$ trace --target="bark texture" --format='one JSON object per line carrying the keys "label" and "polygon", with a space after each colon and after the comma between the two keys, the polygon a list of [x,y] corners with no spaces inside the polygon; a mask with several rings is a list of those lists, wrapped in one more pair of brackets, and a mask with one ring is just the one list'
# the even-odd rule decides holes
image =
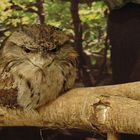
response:
{"label": "bark texture", "polygon": [[120,85],[116,85],[100,87],[90,88],[84,88],[74,89],[70,91],[66,94],[60,97],[53,102],[40,108],[39,110],[23,110],[15,108],[12,109],[0,106],[0,125],[3,126],[42,126],[50,128],[78,128],[92,131],[105,132],[119,132],[135,134],[140,134],[140,87],[140,82],[136,82],[134,83],[124,84]]}

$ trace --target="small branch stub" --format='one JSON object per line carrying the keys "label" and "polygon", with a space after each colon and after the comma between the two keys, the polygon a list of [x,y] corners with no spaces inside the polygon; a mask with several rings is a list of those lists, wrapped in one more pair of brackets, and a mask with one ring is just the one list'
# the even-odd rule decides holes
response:
{"label": "small branch stub", "polygon": [[107,133],[107,140],[120,140],[120,137],[118,133]]}

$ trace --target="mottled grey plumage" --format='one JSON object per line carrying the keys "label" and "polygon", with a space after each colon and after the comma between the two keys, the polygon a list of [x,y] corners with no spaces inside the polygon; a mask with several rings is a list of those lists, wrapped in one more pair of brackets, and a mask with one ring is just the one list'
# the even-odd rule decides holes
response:
{"label": "mottled grey plumage", "polygon": [[[0,61],[1,59],[0,69],[1,71],[0,88],[5,94],[5,95],[9,93],[9,90],[14,91],[10,93],[12,99],[14,94],[18,105],[22,107],[27,109],[36,108],[53,100],[57,97],[62,93],[72,87],[76,78],[76,57],[77,55],[70,42],[69,41],[69,37],[63,32],[58,28],[47,25],[33,25],[31,26],[25,26],[13,32],[11,36],[7,40],[1,52],[1,56]],[[6,104],[7,96],[5,96],[5,101],[0,101],[1,104]],[[7,100],[7,104],[13,104],[13,100],[11,102]]]}

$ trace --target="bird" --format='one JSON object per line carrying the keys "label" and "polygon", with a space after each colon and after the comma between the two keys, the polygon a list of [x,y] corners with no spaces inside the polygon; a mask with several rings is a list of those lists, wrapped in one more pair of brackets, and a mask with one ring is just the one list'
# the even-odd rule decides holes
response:
{"label": "bird", "polygon": [[64,93],[68,90],[72,88],[75,82],[77,73],[77,53],[74,48],[70,40],[70,37],[61,29],[50,25],[44,24],[35,24],[31,25],[24,25],[14,30],[8,38],[4,42],[0,51],[0,104],[4,106],[14,107],[20,107],[28,110],[32,109],[36,109],[44,105],[53,101],[59,96]]}

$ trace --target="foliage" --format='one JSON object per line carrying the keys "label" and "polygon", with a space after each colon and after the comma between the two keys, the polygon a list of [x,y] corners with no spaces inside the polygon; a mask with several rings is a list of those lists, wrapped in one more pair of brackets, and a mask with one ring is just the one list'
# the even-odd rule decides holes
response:
{"label": "foliage", "polygon": [[[92,46],[97,46],[97,44],[98,40],[104,37],[103,33],[105,29],[105,23],[104,12],[106,8],[106,6],[101,2],[94,2],[91,7],[90,7],[85,4],[81,4],[79,10],[80,16],[84,26],[84,31],[83,38],[84,42],[83,42],[85,47],[88,47],[97,48]],[[31,24],[37,22],[37,14],[35,13],[25,11],[26,9],[26,5],[30,2],[35,2],[35,0],[22,0],[24,1],[17,0],[13,0],[13,3],[23,8],[23,10],[19,10],[11,9],[10,7],[12,4],[7,0],[1,0],[0,3],[0,22],[1,28],[7,25],[7,26],[13,24],[11,25],[16,26],[19,24]],[[57,0],[45,0],[44,6],[45,10],[46,19],[46,23],[63,28],[69,31],[73,32],[72,29],[72,21],[70,11],[70,2],[64,2]],[[36,9],[35,5],[33,8]],[[99,46],[102,46],[102,42],[101,45]]]}
{"label": "foliage", "polygon": [[[24,0],[24,2],[19,0],[14,0],[12,1],[15,5],[15,7],[12,7],[12,5],[11,1],[6,0],[1,0],[0,3],[0,38],[1,36],[0,41],[3,40],[4,36],[5,36],[9,35],[9,31],[13,30],[16,26],[23,24],[29,24],[34,23],[37,17],[37,15],[33,13],[29,12],[26,12],[26,8],[25,6],[29,1]],[[20,8],[21,6],[21,10]],[[33,8],[35,8],[34,6]]]}
{"label": "foliage", "polygon": [[45,3],[46,19],[46,23],[59,27],[65,29],[71,29],[72,27],[72,23],[70,11],[70,3],[68,2],[54,1],[46,0]]}
{"label": "foliage", "polygon": [[104,42],[106,34],[106,19],[104,13],[105,9],[106,11],[106,6],[101,2],[96,3],[94,2],[91,7],[87,7],[86,5],[82,5],[81,8],[81,10],[79,11],[81,19],[84,25],[84,29],[83,38],[85,45],[83,45],[87,48],[91,48],[91,50],[97,51],[101,49],[104,45]]}

